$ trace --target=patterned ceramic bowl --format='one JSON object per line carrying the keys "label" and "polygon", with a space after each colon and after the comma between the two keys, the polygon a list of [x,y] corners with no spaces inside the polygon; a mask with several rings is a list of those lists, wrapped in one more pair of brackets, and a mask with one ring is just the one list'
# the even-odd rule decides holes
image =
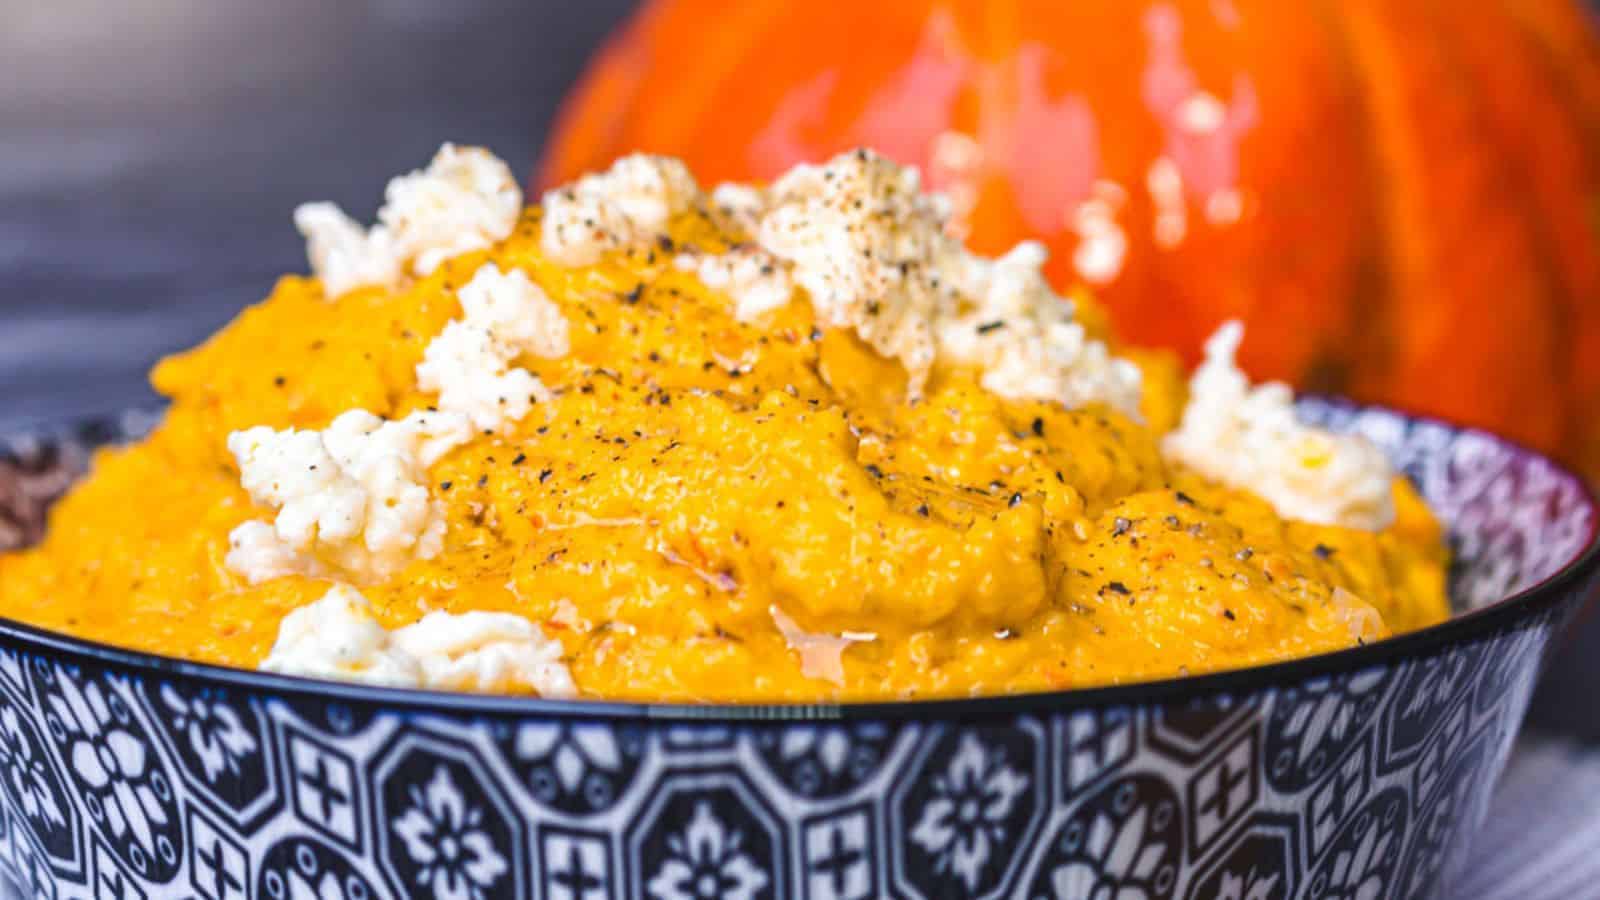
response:
{"label": "patterned ceramic bowl", "polygon": [[[0,621],[0,896],[299,900],[534,897],[561,900],[730,898],[1020,897],[1110,900],[1439,897],[1483,815],[1551,638],[1596,582],[1596,507],[1578,480],[1538,457],[1489,436],[1386,412],[1308,401],[1307,418],[1368,435],[1391,453],[1451,528],[1459,616],[1442,626],[1352,651],[1232,673],[1108,689],[978,700],[836,707],[667,707],[446,695],[331,684],[189,664],[92,645]],[[140,426],[136,421],[13,442],[0,469],[0,537],[30,535],[44,503],[90,444]]]}

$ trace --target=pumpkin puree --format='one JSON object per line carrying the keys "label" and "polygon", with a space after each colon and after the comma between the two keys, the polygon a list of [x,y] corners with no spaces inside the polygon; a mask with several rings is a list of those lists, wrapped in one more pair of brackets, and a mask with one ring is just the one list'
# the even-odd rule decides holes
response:
{"label": "pumpkin puree", "polygon": [[[1245,666],[1353,646],[1368,603],[1383,617],[1378,636],[1420,627],[1447,616],[1441,530],[1408,485],[1396,480],[1397,522],[1381,534],[1281,520],[1265,502],[1169,468],[1158,453],[1159,435],[1175,425],[1186,395],[1180,370],[1166,355],[1123,350],[1144,369],[1144,425],[1107,408],[1007,402],[979,388],[970,372],[936,370],[920,403],[904,402],[905,373],[845,332],[815,329],[809,304],[796,300],[755,327],[734,320],[729,299],[675,268],[667,248],[573,269],[552,264],[539,253],[540,212],[533,207],[495,250],[462,255],[400,292],[359,288],[330,303],[316,280],[292,276],[203,346],[158,364],[152,382],[172,402],[163,424],[139,445],[99,453],[91,476],[54,510],[47,540],[32,551],[0,558],[0,614],[81,637],[167,655],[251,668],[264,658],[286,613],[325,594],[330,582],[290,576],[251,587],[223,566],[231,528],[264,514],[243,491],[226,436],[252,426],[320,428],[357,406],[393,419],[431,403],[413,374],[425,347],[461,309],[453,293],[487,260],[522,269],[549,293],[571,322],[571,352],[561,359],[520,361],[554,391],[507,436],[480,436],[435,464],[430,481],[449,509],[444,551],[383,583],[360,585],[385,627],[401,627],[429,611],[503,610],[525,615],[561,641],[582,695],[676,701],[908,698],[1070,688]],[[808,632],[875,634],[843,652],[843,684],[809,677],[773,622],[775,605]],[[676,244],[721,250],[732,238],[697,211],[672,222]],[[1078,320],[1106,339],[1104,317],[1082,296]]]}

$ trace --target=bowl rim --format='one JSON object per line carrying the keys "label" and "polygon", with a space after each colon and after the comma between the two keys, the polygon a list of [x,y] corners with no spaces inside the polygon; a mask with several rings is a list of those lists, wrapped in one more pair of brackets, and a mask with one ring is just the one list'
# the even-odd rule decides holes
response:
{"label": "bowl rim", "polygon": [[[0,616],[0,644],[40,655],[86,662],[132,674],[202,683],[213,688],[314,701],[371,705],[398,712],[594,721],[629,721],[643,724],[943,720],[1037,715],[1118,706],[1145,706],[1217,695],[1240,695],[1333,675],[1365,670],[1480,640],[1519,627],[1566,596],[1566,591],[1600,571],[1600,498],[1587,481],[1562,463],[1509,438],[1435,417],[1336,397],[1305,394],[1304,398],[1358,412],[1371,410],[1402,416],[1410,425],[1430,425],[1489,438],[1522,457],[1535,459],[1574,487],[1591,514],[1583,548],[1540,582],[1479,608],[1454,615],[1441,623],[1363,646],[1236,669],[1103,686],[988,696],[852,702],[766,703],[693,703],[586,699],[559,699],[379,686],[272,673],[158,655],[71,636]],[[112,416],[81,416],[7,429],[12,435],[47,439],[67,432],[90,433],[118,415],[142,416],[152,411],[137,407]]]}

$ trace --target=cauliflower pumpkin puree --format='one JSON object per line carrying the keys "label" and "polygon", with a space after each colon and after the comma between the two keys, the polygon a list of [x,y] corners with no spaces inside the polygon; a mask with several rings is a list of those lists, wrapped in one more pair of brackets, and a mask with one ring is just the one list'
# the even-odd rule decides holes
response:
{"label": "cauliflower pumpkin puree", "polygon": [[[1403,479],[1391,480],[1393,514],[1377,530],[1284,519],[1267,501],[1163,459],[1162,436],[1177,426],[1187,398],[1182,376],[1169,358],[1118,347],[1089,298],[1074,295],[1076,334],[1136,364],[1137,408],[1032,396],[993,374],[1005,360],[904,351],[894,327],[873,330],[810,298],[823,290],[792,252],[708,277],[704,262],[746,253],[775,226],[738,205],[761,198],[756,188],[718,190],[715,202],[689,187],[652,182],[607,206],[595,185],[546,200],[593,207],[563,213],[599,245],[577,250],[538,206],[520,207],[506,234],[455,242],[429,260],[399,247],[422,227],[398,213],[370,233],[336,222],[354,244],[312,249],[323,279],[292,276],[201,347],[161,362],[151,380],[172,403],[161,427],[138,445],[99,453],[91,475],[55,509],[42,546],[0,559],[0,614],[63,632],[151,652],[248,668],[263,663],[286,615],[350,583],[385,629],[401,629],[431,612],[503,612],[525,618],[556,643],[579,695],[678,701],[908,698],[1061,689],[1239,667],[1352,646],[1443,619],[1445,554],[1437,524]],[[442,392],[422,389],[417,372],[431,343],[464,315],[461,292],[491,261],[500,273],[522,272],[566,319],[565,353],[518,353],[506,361],[538,380],[520,418],[471,430],[425,470],[425,490],[444,523],[437,550],[358,577],[310,557],[298,573],[251,579],[229,564],[231,532],[275,513],[246,492],[229,436],[254,427],[320,429],[353,408],[393,421],[440,405]],[[765,296],[747,290],[781,262],[794,269]],[[1013,325],[955,319],[981,336]]]}

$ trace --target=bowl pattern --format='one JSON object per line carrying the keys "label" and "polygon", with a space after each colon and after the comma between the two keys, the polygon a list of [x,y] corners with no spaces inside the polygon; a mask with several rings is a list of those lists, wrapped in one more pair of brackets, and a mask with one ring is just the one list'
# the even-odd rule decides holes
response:
{"label": "bowl pattern", "polygon": [[[1595,581],[1590,557],[1518,604],[1470,615],[1440,629],[1333,656],[1180,682],[1048,696],[894,706],[683,710],[385,692],[157,661],[0,624],[0,897],[302,900],[538,897],[552,900],[957,897],[1268,900],[1441,896],[1485,811],[1553,633]],[[1472,607],[1546,580],[1584,551],[1596,514],[1579,483],[1538,458],[1481,434],[1334,403],[1307,401],[1306,416],[1369,435],[1393,455],[1447,520],[1462,562],[1453,574],[1453,593]],[[67,431],[0,450],[22,458],[83,436]]]}

